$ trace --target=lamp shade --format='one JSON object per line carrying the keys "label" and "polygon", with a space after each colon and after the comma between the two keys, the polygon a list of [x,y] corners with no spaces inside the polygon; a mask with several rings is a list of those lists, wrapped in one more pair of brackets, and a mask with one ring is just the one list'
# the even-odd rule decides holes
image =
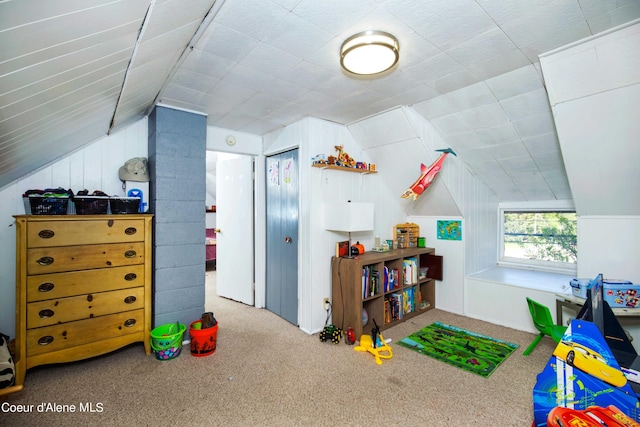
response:
{"label": "lamp shade", "polygon": [[326,230],[346,232],[353,232],[373,230],[374,224],[374,207],[373,203],[361,202],[338,202],[325,205],[324,218]]}

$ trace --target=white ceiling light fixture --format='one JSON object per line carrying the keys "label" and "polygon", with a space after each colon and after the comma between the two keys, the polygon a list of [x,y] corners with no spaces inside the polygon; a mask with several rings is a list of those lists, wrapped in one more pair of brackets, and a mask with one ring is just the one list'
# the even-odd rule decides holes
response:
{"label": "white ceiling light fixture", "polygon": [[340,51],[340,62],[342,67],[347,71],[354,74],[363,75],[371,75],[381,73],[393,67],[399,61],[399,44],[397,39],[392,35],[388,33],[380,31],[369,30],[354,35],[348,38],[342,45]]}

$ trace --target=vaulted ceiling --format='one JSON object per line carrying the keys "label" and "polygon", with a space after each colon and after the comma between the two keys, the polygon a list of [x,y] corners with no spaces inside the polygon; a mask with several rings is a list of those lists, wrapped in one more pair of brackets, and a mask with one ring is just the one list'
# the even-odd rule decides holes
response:
{"label": "vaulted ceiling", "polygon": [[[437,128],[472,171],[503,200],[571,199],[571,195],[538,60],[538,55],[640,17],[640,0],[346,0],[46,0],[0,0],[0,188],[103,136],[147,115],[157,103],[206,113],[211,126],[262,135],[312,115],[345,125],[400,105],[410,105]],[[340,70],[338,54],[341,43],[352,34],[368,29],[380,29],[394,34],[399,39],[401,59],[395,69],[372,79],[354,78]]]}

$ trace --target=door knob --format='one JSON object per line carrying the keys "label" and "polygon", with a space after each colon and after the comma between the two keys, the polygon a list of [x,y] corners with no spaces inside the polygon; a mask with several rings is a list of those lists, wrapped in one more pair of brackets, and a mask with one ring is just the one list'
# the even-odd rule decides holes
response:
{"label": "door knob", "polygon": [[218,228],[215,228],[214,231],[217,235],[219,233],[222,231]]}
{"label": "door knob", "polygon": [[285,243],[290,243],[292,242],[292,238],[290,236],[286,236],[288,237],[285,237]]}

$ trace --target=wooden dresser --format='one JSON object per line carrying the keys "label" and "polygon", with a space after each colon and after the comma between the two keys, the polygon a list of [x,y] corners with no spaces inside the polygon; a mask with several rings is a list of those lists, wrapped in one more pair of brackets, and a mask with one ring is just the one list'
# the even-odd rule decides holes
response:
{"label": "wooden dresser", "polygon": [[134,342],[143,342],[146,355],[150,354],[150,337],[152,294],[152,214],[127,214],[123,215],[65,215],[55,216],[21,215],[16,217],[16,385],[23,386],[26,370],[39,365],[75,361],[107,353]]}

